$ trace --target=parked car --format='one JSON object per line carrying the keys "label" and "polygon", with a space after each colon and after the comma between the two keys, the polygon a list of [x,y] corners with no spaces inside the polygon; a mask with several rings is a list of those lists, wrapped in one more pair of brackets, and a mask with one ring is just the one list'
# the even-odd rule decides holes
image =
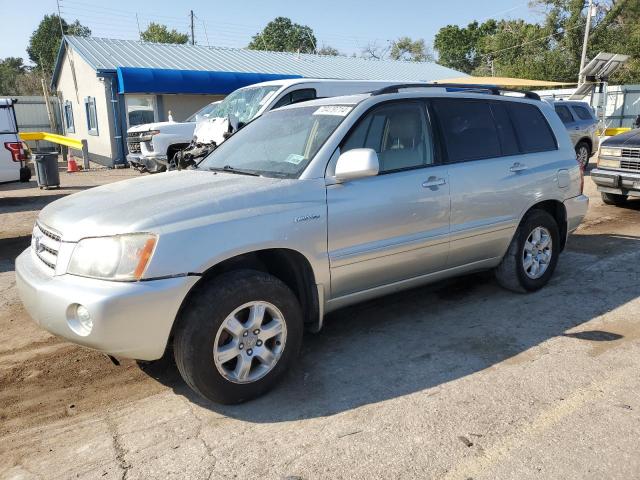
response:
{"label": "parked car", "polygon": [[[131,166],[143,172],[150,172],[154,173],[165,170],[175,154],[191,142],[197,121],[214,115],[220,100],[209,104],[190,116],[183,122],[176,122],[172,120],[161,122],[147,123],[130,127],[127,132],[128,161]],[[144,109],[142,113],[149,114],[149,109]]]}
{"label": "parked car", "polygon": [[602,142],[599,152],[597,168],[591,171],[591,177],[601,194],[603,202],[610,205],[622,205],[626,203],[629,196],[640,197],[640,129],[635,129],[624,133],[610,137]]}
{"label": "parked car", "polygon": [[578,160],[585,168],[588,164],[590,158],[596,154],[599,146],[598,127],[599,123],[590,105],[586,102],[561,100],[553,103],[556,112],[565,126],[574,145]]}
{"label": "parked car", "polygon": [[220,146],[194,169],[137,178],[84,191],[53,202],[42,210],[34,227],[32,244],[16,261],[17,287],[26,309],[43,328],[70,341],[114,355],[146,360],[161,358],[170,342],[182,377],[199,394],[216,402],[233,403],[248,400],[266,391],[292,366],[301,347],[303,328],[320,331],[325,313],[361,301],[457,275],[492,269],[500,285],[520,293],[540,290],[551,278],[569,233],[577,228],[587,210],[588,198],[582,194],[583,178],[571,141],[554,110],[530,91],[525,99],[502,95],[496,88],[431,85],[417,88],[399,85],[383,88],[373,93],[316,100],[283,107],[260,116]]}
{"label": "parked car", "polygon": [[20,181],[25,182],[29,180],[31,176],[31,172],[26,165],[28,157],[27,151],[18,136],[18,129],[17,122],[13,105],[15,100],[6,98],[0,98],[0,141],[2,145],[0,149],[0,182],[5,182]]}
{"label": "parked car", "polygon": [[177,162],[182,167],[193,165],[209,153],[224,141],[230,135],[267,111],[295,103],[321,98],[368,92],[393,84],[395,82],[354,80],[340,80],[299,78],[286,80],[267,81],[238,89],[225,98],[217,109],[215,117],[204,119],[197,124],[191,144],[180,153]]}

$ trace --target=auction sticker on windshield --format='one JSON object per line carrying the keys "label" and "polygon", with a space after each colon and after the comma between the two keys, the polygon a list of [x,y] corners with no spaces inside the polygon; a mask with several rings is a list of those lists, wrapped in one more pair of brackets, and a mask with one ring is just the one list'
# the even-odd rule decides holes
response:
{"label": "auction sticker on windshield", "polygon": [[317,109],[312,115],[326,115],[345,116],[352,110],[352,106],[346,106],[335,105],[331,106],[322,106]]}

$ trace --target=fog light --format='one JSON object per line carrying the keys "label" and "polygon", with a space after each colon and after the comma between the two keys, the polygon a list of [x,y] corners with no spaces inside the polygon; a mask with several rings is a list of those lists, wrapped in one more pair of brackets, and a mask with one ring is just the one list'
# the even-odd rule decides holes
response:
{"label": "fog light", "polygon": [[80,304],[70,307],[70,314],[68,317],[68,323],[70,328],[79,336],[87,336],[91,333],[93,325],[93,320],[87,308]]}

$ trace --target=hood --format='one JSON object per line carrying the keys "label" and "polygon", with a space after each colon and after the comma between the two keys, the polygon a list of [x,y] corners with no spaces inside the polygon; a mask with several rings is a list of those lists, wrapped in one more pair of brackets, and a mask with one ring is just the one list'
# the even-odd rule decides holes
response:
{"label": "hood", "polygon": [[184,128],[185,125],[195,126],[195,122],[171,122],[168,121],[164,122],[158,122],[138,125],[131,127],[126,131],[129,133],[138,133],[145,132],[151,130],[158,130],[162,132],[166,132],[171,130],[176,127],[179,128]]}
{"label": "hood", "polygon": [[[86,237],[138,232],[159,232],[178,223],[200,218],[208,218],[210,222],[215,214],[223,214],[227,219],[235,216],[258,215],[268,208],[288,203],[286,191],[292,186],[304,181],[250,176],[226,173],[194,170],[183,170],[135,178],[97,187],[65,197],[46,206],[39,215],[39,221],[60,233],[64,241],[75,241]],[[295,202],[295,194],[290,200]],[[292,189],[298,191],[301,186]]]}
{"label": "hood", "polygon": [[640,129],[636,129],[620,134],[619,134],[609,138],[602,142],[601,146],[608,147],[621,147],[623,146],[640,148]]}
{"label": "hood", "polygon": [[219,145],[225,140],[224,135],[229,129],[229,120],[226,118],[217,118],[204,119],[197,122],[194,131],[195,140],[200,143],[208,144],[214,142]]}

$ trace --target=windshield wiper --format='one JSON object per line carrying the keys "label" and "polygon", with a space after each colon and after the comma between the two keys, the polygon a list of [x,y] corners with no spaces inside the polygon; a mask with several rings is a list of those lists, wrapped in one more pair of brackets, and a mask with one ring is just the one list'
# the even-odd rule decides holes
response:
{"label": "windshield wiper", "polygon": [[235,173],[245,175],[254,176],[258,177],[262,175],[254,171],[250,170],[240,169],[233,167],[229,165],[225,165],[225,166],[221,168],[219,167],[209,167],[210,172],[211,171],[221,171]]}

